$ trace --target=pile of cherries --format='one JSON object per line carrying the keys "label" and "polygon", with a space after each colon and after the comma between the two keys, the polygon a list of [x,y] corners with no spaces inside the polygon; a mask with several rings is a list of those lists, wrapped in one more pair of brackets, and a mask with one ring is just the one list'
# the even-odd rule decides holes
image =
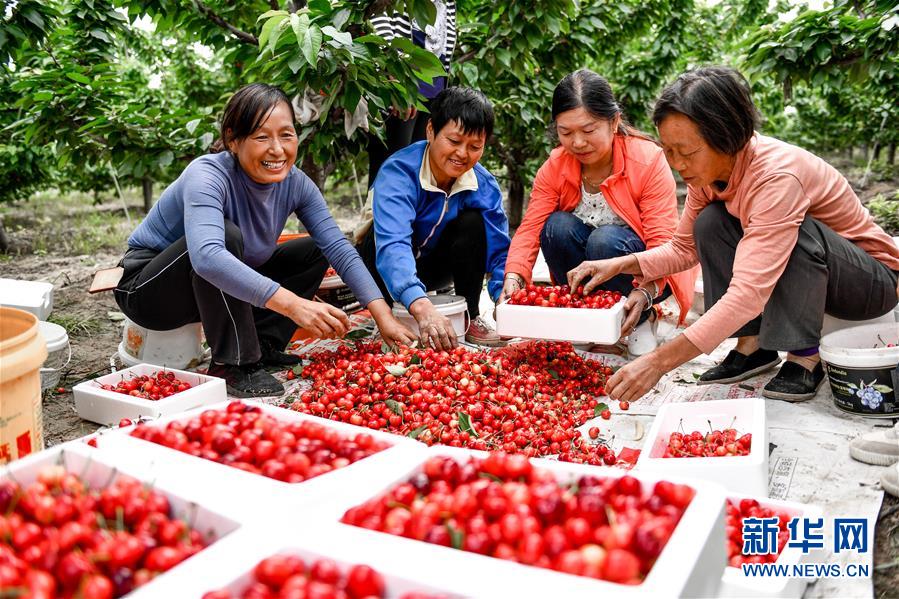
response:
{"label": "pile of cherries", "polygon": [[144,399],[156,401],[192,388],[191,384],[177,378],[172,371],[158,371],[147,375],[136,375],[129,379],[123,379],[114,385],[108,384],[98,384],[102,389]]}
{"label": "pile of cherries", "polygon": [[382,353],[380,345],[369,342],[311,354],[311,363],[303,367],[302,377],[312,378],[312,386],[290,405],[293,410],[416,438],[429,445],[438,444],[482,450],[499,450],[531,456],[560,455],[563,460],[597,465],[617,463],[616,455],[604,445],[586,442],[576,428],[606,409],[595,397],[604,394],[604,384],[612,369],[599,362],[585,359],[575,353],[571,344],[531,341],[493,352],[471,352],[462,347],[447,351],[403,347],[394,353]]}
{"label": "pile of cherries", "polygon": [[622,298],[622,294],[614,291],[598,290],[585,296],[583,286],[579,286],[573,291],[568,285],[554,286],[537,286],[529,283],[525,288],[515,291],[510,298],[508,304],[513,305],[548,307],[580,308],[597,309],[608,309],[617,304]]}
{"label": "pile of cherries", "polygon": [[[281,597],[285,598],[330,599],[355,599],[388,597],[387,586],[381,574],[367,565],[354,565],[345,571],[336,562],[325,558],[319,559],[309,565],[300,557],[293,555],[274,555],[259,562],[253,570],[252,581],[239,593],[233,593],[225,589],[205,593],[202,599],[260,599]],[[399,599],[436,599],[436,596],[419,593],[405,593]]]}
{"label": "pile of cherries", "polygon": [[343,436],[333,429],[310,421],[282,421],[263,412],[259,406],[253,406],[237,401],[230,403],[225,410],[208,410],[186,421],[171,421],[164,427],[139,423],[130,435],[195,456],[289,483],[297,483],[346,466],[387,448],[388,444],[365,434],[359,434],[351,438]]}
{"label": "pile of cherries", "polygon": [[13,592],[11,596],[42,598],[75,597],[83,599],[106,599],[125,595],[203,549],[206,543],[199,532],[190,528],[184,521],[172,518],[170,506],[166,497],[132,478],[120,476],[105,489],[91,489],[76,475],[58,465],[40,470],[35,483],[24,488],[10,478],[0,479],[0,589]]}
{"label": "pile of cherries", "polygon": [[664,454],[660,457],[670,458],[745,456],[750,454],[752,443],[752,433],[747,433],[740,436],[735,428],[727,428],[720,430],[714,430],[709,422],[710,432],[706,434],[696,431],[689,433],[675,431],[670,434]]}
{"label": "pile of cherries", "polygon": [[634,477],[608,478],[585,476],[572,485],[561,485],[551,472],[534,468],[525,456],[493,452],[484,459],[461,463],[447,457],[431,457],[424,465],[421,472],[382,495],[344,513],[343,523],[525,564],[626,584],[641,584],[662,551],[695,493],[691,487],[661,481],[647,489]]}
{"label": "pile of cherries", "polygon": [[[728,551],[728,562],[731,567],[740,568],[742,564],[757,563],[774,563],[778,558],[789,540],[788,524],[792,518],[789,514],[777,511],[768,507],[761,506],[757,500],[747,498],[736,500],[728,498],[726,504],[726,532]],[[743,544],[743,518],[771,518],[778,517],[777,553],[761,555],[746,555],[742,554]]]}

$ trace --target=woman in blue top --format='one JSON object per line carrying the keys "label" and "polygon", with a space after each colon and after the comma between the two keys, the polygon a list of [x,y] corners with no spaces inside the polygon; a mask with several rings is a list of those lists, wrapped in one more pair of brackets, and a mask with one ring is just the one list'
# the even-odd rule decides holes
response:
{"label": "woman in blue top", "polygon": [[[229,393],[242,398],[282,394],[283,386],[263,368],[267,366],[289,366],[300,361],[294,356],[282,352],[297,325],[321,337],[343,336],[349,328],[348,316],[332,305],[311,301],[330,263],[374,318],[387,343],[411,343],[416,337],[392,316],[391,311],[359,256],[332,219],[320,191],[309,178],[294,166],[298,148],[293,109],[286,95],[279,89],[262,83],[242,87],[227,103],[221,126],[221,138],[210,153],[193,161],[163,195],[128,240],[128,249],[120,264],[125,270],[114,295],[123,312],[137,324],[155,330],[169,330],[200,320],[213,354],[209,374],[226,379]],[[311,235],[279,245],[277,240],[290,213],[295,213]]]}

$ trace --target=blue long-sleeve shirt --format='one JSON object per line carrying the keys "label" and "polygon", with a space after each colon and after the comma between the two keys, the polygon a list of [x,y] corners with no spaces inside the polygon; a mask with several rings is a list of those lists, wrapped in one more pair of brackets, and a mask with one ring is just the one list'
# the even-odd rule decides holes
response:
{"label": "blue long-sleeve shirt", "polygon": [[[272,184],[261,184],[254,181],[243,171],[230,152],[203,155],[192,161],[175,182],[169,186],[128,240],[128,246],[162,251],[180,238],[185,236],[192,267],[196,273],[229,295],[262,308],[279,287],[278,283],[254,270],[268,260],[276,248],[277,240],[290,214],[295,213],[330,263],[363,305],[383,297],[358,254],[331,217],[320,191],[307,175],[294,166],[285,180]],[[241,231],[244,251],[242,261],[225,248],[224,219],[232,221]]]}
{"label": "blue long-sleeve shirt", "polygon": [[508,232],[508,222],[502,207],[501,191],[494,177],[478,162],[472,170],[460,177],[449,195],[427,181],[430,169],[423,167],[428,142],[421,140],[393,154],[382,166],[372,187],[372,206],[376,248],[376,266],[392,297],[408,308],[411,303],[426,295],[425,286],[417,276],[416,259],[433,251],[447,223],[456,218],[460,210],[473,209],[481,211],[484,221],[487,246],[485,270],[489,277],[487,291],[495,301],[501,292],[506,258],[511,241]]}

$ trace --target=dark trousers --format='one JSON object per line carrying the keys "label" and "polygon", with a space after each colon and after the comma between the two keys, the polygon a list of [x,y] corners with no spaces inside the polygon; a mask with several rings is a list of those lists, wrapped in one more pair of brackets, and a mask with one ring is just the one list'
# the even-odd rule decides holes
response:
{"label": "dark trousers", "polygon": [[[643,241],[630,227],[611,224],[595,227],[585,223],[571,212],[556,211],[549,216],[541,232],[541,247],[554,282],[560,285],[567,284],[567,272],[587,260],[597,260],[608,259],[640,252],[646,249]],[[618,275],[600,285],[600,289],[619,292],[626,297],[634,290],[632,275]],[[667,285],[660,295],[652,303],[659,303],[671,295],[671,289]],[[645,311],[641,313],[638,323],[643,323],[649,316],[649,312]]]}
{"label": "dark trousers", "polygon": [[[483,215],[478,210],[463,210],[458,214],[457,218],[449,222],[441,234],[436,246],[431,253],[416,260],[416,271],[419,279],[429,291],[443,289],[453,284],[456,294],[465,298],[471,319],[479,315],[479,301],[485,275],[487,246]],[[376,267],[376,254],[374,232],[372,226],[357,248],[363,260],[382,292],[386,301],[392,305],[393,302],[385,284]]]}
{"label": "dark trousers", "polygon": [[[732,337],[757,336],[762,349],[786,351],[810,348],[819,345],[824,314],[847,320],[866,320],[882,316],[897,305],[897,274],[825,225],[807,216],[801,224],[797,242],[790,255],[788,263],[762,313],[733,334]],[[724,295],[732,279],[736,248],[743,236],[740,221],[727,212],[723,203],[715,202],[703,209],[694,223],[694,237],[702,269],[706,311]]]}
{"label": "dark trousers", "polygon": [[[297,326],[288,318],[268,309],[255,307],[225,293],[195,273],[190,262],[185,238],[183,237],[161,252],[144,249],[129,249],[120,263],[125,272],[115,292],[116,301],[124,313],[136,324],[154,330],[171,330],[193,322],[201,322],[215,363],[240,365],[258,362],[261,356],[260,341],[280,350],[284,348]],[[329,264],[310,236],[279,245],[267,262],[255,269],[300,296],[310,300],[318,288]],[[225,220],[225,248],[240,260],[243,254],[242,236],[237,226]]]}
{"label": "dark trousers", "polygon": [[[375,135],[369,133],[367,149],[369,158],[368,185],[370,189],[380,168],[389,156],[412,143],[426,139],[426,125],[431,115],[426,111],[418,111],[415,116],[406,121],[394,116],[386,116],[385,121],[385,140],[383,141]],[[424,105],[429,107],[429,101]]]}

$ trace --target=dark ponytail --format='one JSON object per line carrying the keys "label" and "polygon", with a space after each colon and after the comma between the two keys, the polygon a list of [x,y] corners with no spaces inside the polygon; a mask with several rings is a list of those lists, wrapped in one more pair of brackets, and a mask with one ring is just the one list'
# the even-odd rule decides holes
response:
{"label": "dark ponytail", "polygon": [[286,103],[290,110],[291,122],[295,121],[294,110],[289,98],[281,89],[264,83],[254,83],[241,88],[231,97],[226,106],[223,114],[220,131],[220,136],[210,147],[211,153],[217,153],[228,149],[228,143],[234,140],[241,140],[247,137],[260,128],[277,105],[282,102]]}

